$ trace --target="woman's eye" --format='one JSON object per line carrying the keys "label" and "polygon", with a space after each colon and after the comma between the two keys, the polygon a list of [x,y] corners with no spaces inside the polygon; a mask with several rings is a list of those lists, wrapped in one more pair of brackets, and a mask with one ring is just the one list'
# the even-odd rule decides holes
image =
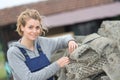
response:
{"label": "woman's eye", "polygon": [[36,29],[40,29],[39,25],[38,27],[37,25]]}
{"label": "woman's eye", "polygon": [[30,26],[27,28],[31,29],[34,27]]}

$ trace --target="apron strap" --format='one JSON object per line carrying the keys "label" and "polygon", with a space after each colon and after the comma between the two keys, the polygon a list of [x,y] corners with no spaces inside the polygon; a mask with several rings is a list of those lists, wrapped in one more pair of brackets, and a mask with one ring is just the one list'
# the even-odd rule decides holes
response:
{"label": "apron strap", "polygon": [[26,50],[20,47],[18,47],[19,49],[25,57],[27,59],[25,60],[30,60],[30,58],[27,53]]}
{"label": "apron strap", "polygon": [[40,55],[41,51],[42,53],[41,47],[37,42],[37,49]]}

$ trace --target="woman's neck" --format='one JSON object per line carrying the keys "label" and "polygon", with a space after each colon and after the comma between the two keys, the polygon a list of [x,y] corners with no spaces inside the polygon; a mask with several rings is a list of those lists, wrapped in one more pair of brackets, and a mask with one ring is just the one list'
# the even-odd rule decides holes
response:
{"label": "woman's neck", "polygon": [[34,41],[28,40],[27,38],[23,37],[22,38],[20,43],[26,47],[27,48],[33,51],[34,49]]}

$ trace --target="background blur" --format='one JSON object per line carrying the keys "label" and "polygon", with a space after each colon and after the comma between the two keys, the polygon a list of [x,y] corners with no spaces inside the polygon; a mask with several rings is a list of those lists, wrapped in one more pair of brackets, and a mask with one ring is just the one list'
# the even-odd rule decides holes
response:
{"label": "background blur", "polygon": [[120,20],[120,0],[10,0],[1,0],[0,3],[0,80],[10,80],[11,76],[11,74],[9,71],[9,69],[6,63],[7,62],[6,53],[10,43],[13,41],[17,40],[21,37],[15,31],[16,27],[16,23],[17,17],[21,12],[28,8],[37,9],[43,17],[43,25],[48,27],[49,31],[46,35],[47,37],[56,36],[68,34],[80,36],[78,35],[87,35],[92,33],[97,32],[98,29],[103,21],[110,20]]}

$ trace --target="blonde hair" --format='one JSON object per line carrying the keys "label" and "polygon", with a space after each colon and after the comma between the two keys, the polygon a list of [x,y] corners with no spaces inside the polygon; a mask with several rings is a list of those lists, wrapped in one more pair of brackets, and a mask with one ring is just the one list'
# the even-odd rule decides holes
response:
{"label": "blonde hair", "polygon": [[21,26],[25,26],[26,25],[26,21],[31,18],[39,21],[40,23],[41,31],[40,35],[44,34],[45,36],[45,31],[49,30],[48,29],[44,27],[43,26],[41,23],[42,22],[42,18],[38,11],[34,9],[27,9],[21,13],[18,17],[17,22],[17,29],[16,30],[20,36],[23,36],[23,32],[21,30]]}

